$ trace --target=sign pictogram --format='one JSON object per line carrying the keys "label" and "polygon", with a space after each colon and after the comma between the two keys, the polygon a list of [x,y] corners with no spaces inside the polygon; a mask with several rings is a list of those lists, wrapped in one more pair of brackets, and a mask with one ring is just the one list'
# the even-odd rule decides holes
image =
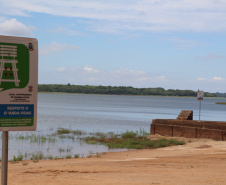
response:
{"label": "sign pictogram", "polygon": [[38,43],[36,39],[30,38],[14,37],[4,36],[0,36],[0,99],[1,97],[0,106],[0,131],[12,131],[16,130],[20,131],[22,130],[27,131],[32,130],[36,130],[37,110],[37,106],[38,70]]}

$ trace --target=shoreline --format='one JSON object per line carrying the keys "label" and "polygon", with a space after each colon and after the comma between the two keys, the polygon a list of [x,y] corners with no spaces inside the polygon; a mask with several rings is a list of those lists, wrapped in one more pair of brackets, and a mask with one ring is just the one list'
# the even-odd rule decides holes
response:
{"label": "shoreline", "polygon": [[[109,184],[113,185],[116,184],[137,184],[141,185],[156,184],[186,184],[224,184],[226,169],[224,163],[226,159],[226,142],[222,141],[215,141],[207,139],[177,138],[178,139],[186,140],[187,144],[156,149],[148,149],[134,150],[122,152],[109,152],[85,158],[62,159],[56,160],[42,160],[35,163],[32,161],[25,161],[26,165],[21,162],[15,163],[13,164],[9,162],[8,176],[9,184],[14,185],[18,184],[29,185],[43,184],[54,185],[58,185],[65,184],[69,185],[76,184],[81,185],[94,184],[92,185]],[[150,136],[153,137],[160,137],[158,136]]]}
{"label": "shoreline", "polygon": [[[114,96],[137,96],[152,97],[170,97],[181,98],[179,97],[184,98],[198,98],[195,96],[168,96],[152,95],[130,95],[118,94],[120,95],[116,94],[93,94],[79,93],[75,93],[59,92],[38,92],[39,95],[39,93],[42,94],[69,94],[84,95],[99,95]],[[206,98],[221,99],[226,99],[225,97],[203,97]]]}

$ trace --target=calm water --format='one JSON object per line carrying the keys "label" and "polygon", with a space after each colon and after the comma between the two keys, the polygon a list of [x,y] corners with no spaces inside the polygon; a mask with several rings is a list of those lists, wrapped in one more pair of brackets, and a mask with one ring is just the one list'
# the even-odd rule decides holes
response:
{"label": "calm water", "polygon": [[[82,130],[88,132],[111,132],[120,133],[129,130],[137,131],[141,129],[149,131],[152,119],[176,119],[181,110],[194,110],[194,120],[199,120],[199,101],[195,98],[165,97],[137,96],[94,95],[63,94],[38,94],[38,123],[36,132],[10,132],[9,151],[9,159],[19,154],[17,153],[29,154],[41,151],[43,152],[45,156],[52,155],[57,156],[61,156],[78,154],[86,156],[92,153],[109,151],[105,146],[90,145],[68,138],[56,138],[55,142],[34,143],[29,140],[23,140],[17,138],[20,136],[32,135],[48,136],[55,132],[60,127],[75,130]],[[226,99],[206,98],[201,103],[201,120],[205,120],[226,121],[226,106],[214,104],[217,102],[226,101]]]}

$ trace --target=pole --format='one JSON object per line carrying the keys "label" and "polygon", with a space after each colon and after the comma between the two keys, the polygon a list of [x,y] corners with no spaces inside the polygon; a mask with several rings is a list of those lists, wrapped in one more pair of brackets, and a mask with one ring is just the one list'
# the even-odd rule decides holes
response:
{"label": "pole", "polygon": [[8,168],[8,131],[3,131],[2,140],[2,160],[1,175],[1,185],[7,185]]}
{"label": "pole", "polygon": [[199,122],[200,120],[201,108],[201,100],[198,101],[200,101],[199,110]]}

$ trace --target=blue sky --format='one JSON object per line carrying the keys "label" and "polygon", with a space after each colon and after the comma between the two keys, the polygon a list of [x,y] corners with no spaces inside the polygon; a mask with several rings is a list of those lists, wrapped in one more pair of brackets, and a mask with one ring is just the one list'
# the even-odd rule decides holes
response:
{"label": "blue sky", "polygon": [[69,83],[79,85],[100,85],[146,87],[162,87],[166,89],[181,89],[202,90],[210,92],[226,92],[226,43],[226,0],[105,0],[32,0],[0,0],[0,35],[6,35],[38,38],[39,44],[39,84],[65,84]]}

